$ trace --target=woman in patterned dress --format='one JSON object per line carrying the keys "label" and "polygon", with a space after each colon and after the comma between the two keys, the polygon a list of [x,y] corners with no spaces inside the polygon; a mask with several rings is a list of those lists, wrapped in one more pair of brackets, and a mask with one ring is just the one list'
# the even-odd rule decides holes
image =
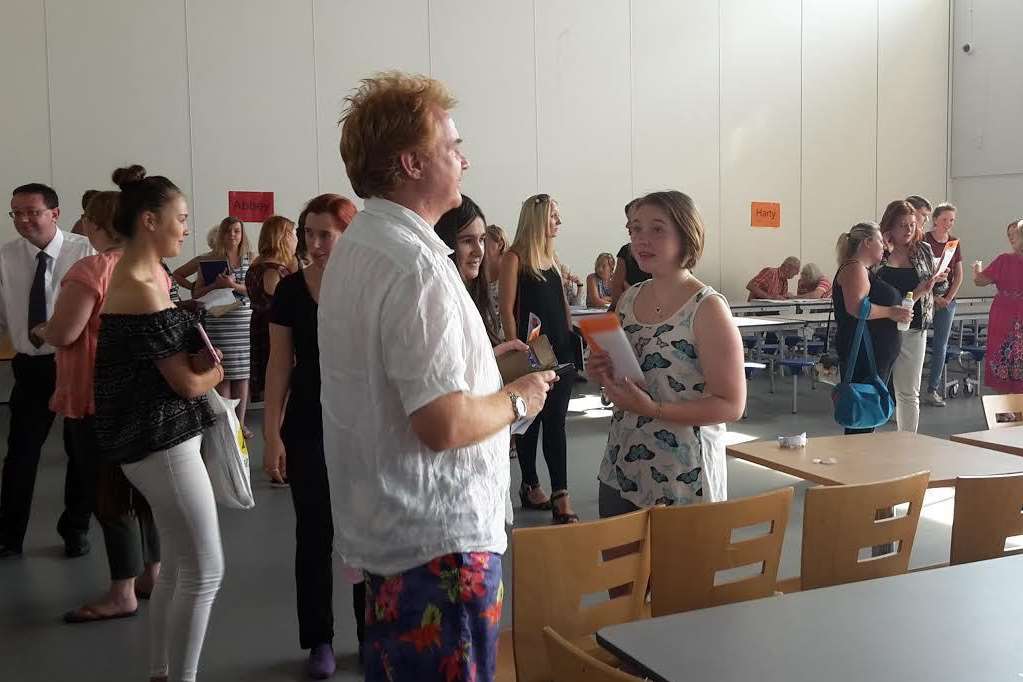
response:
{"label": "woman in patterned dress", "polygon": [[216,389],[225,398],[238,400],[236,411],[246,439],[251,439],[255,434],[244,424],[248,399],[250,368],[250,344],[249,333],[251,310],[245,282],[252,254],[242,222],[237,218],[229,216],[220,223],[212,257],[228,260],[228,269],[209,284],[205,282],[200,267],[193,292],[193,298],[199,298],[216,289],[230,289],[240,306],[220,316],[207,315],[204,324],[211,341],[223,354],[224,380]]}
{"label": "woman in patterned dress", "polygon": [[973,280],[976,286],[996,285],[997,292],[990,309],[985,370],[985,384],[1000,393],[1023,393],[1023,219],[1009,223],[1006,235],[1013,251],[999,255],[986,269],[979,260],[973,264]]}
{"label": "woman in patterned dress", "polygon": [[650,193],[637,202],[630,225],[631,250],[641,268],[653,278],[629,288],[618,302],[617,313],[644,373],[643,387],[617,375],[608,355],[594,351],[587,368],[598,378],[615,406],[606,451],[599,472],[599,515],[608,517],[660,504],[669,505],[720,501],[727,498],[724,425],[741,417],[746,391],[741,340],[725,299],[690,273],[703,252],[704,223],[690,198],[679,191]]}
{"label": "woman in patterned dress", "polygon": [[251,305],[250,340],[250,371],[249,388],[250,400],[258,402],[262,401],[269,347],[269,314],[274,293],[279,282],[298,269],[295,254],[297,243],[295,223],[283,216],[275,215],[267,219],[262,225],[258,243],[258,253],[247,273],[245,283]]}

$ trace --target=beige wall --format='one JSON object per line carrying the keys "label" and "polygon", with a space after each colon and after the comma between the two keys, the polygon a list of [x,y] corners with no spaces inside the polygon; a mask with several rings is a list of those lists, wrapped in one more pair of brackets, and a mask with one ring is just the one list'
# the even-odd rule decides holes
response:
{"label": "beige wall", "polygon": [[[622,206],[636,194],[660,188],[678,188],[693,195],[708,224],[707,250],[698,274],[733,298],[743,297],[744,282],[760,267],[794,253],[831,271],[836,235],[857,220],[874,218],[888,200],[915,192],[937,199],[945,196],[949,0],[846,0],[837,3],[782,0],[258,0],[159,1],[6,0],[0,7],[0,87],[6,94],[0,130],[0,190],[33,179],[52,182],[62,195],[71,226],[82,190],[107,184],[113,166],[136,160],[173,178],[190,196],[197,237],[225,214],[228,189],[273,190],[279,211],[295,218],[303,201],[319,191],[351,192],[337,152],[337,119],[342,99],[361,77],[390,67],[429,73],[448,82],[461,102],[455,114],[472,166],[463,185],[493,220],[514,231],[519,203],[528,195],[542,190],[560,199],[564,223],[558,251],[571,267],[585,275],[599,251],[615,252],[626,239]],[[782,201],[783,226],[774,232],[749,228],[749,201]],[[6,220],[0,238],[14,235]]]}

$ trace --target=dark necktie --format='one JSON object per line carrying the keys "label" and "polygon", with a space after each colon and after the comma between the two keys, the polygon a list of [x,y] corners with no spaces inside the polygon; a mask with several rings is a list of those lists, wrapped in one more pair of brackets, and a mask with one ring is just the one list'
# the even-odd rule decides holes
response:
{"label": "dark necktie", "polygon": [[41,250],[37,255],[37,266],[29,296],[28,319],[29,340],[37,349],[44,342],[32,333],[32,329],[46,321],[47,311],[45,293],[45,277],[49,256]]}

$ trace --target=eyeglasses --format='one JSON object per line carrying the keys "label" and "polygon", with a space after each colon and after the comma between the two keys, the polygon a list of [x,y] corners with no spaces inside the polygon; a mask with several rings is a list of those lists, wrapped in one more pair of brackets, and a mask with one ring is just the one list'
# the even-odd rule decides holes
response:
{"label": "eyeglasses", "polygon": [[18,210],[13,210],[8,212],[9,217],[16,220],[27,217],[34,219],[40,217],[45,211],[51,209],[33,209],[24,211]]}
{"label": "eyeglasses", "polygon": [[532,204],[537,205],[550,201],[550,196],[547,194],[540,194],[533,197]]}

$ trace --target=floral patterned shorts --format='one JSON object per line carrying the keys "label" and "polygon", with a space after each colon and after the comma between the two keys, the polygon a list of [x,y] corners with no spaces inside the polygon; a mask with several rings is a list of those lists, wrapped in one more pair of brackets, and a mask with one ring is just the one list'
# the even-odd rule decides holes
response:
{"label": "floral patterned shorts", "polygon": [[492,680],[494,675],[503,601],[502,569],[500,555],[480,552],[446,555],[403,573],[387,577],[366,573],[366,628],[363,648],[365,659],[365,680],[370,681],[459,681]]}

